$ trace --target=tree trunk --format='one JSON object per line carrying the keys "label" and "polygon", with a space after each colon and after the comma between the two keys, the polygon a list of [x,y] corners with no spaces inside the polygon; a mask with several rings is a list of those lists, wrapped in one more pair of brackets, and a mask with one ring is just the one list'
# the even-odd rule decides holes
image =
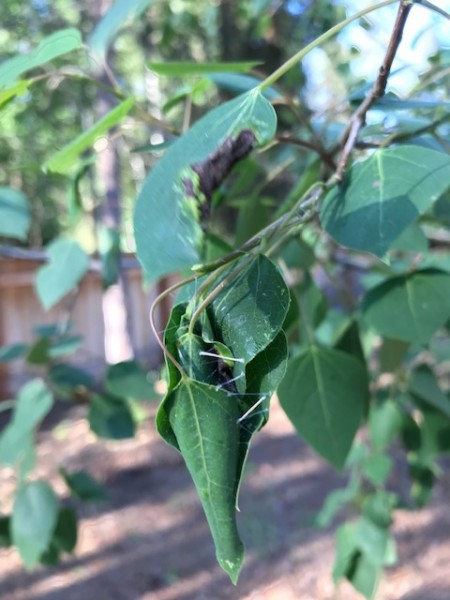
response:
{"label": "tree trunk", "polygon": [[[134,357],[136,353],[132,332],[132,312],[126,273],[119,258],[117,281],[106,289],[103,296],[103,314],[105,335],[104,339],[105,355],[107,362],[112,363],[123,361]],[[106,136],[106,148],[100,151],[98,156],[96,177],[99,197],[101,202],[95,213],[96,228],[102,227],[113,232],[120,232],[121,226],[121,194],[120,167],[117,149],[117,141],[111,133]],[[116,106],[117,100],[110,94],[103,90],[99,90],[94,108],[97,120],[101,118]],[[108,0],[103,0],[92,5],[95,21],[99,20],[112,3]],[[111,85],[106,72],[102,71],[98,76],[102,84]]]}

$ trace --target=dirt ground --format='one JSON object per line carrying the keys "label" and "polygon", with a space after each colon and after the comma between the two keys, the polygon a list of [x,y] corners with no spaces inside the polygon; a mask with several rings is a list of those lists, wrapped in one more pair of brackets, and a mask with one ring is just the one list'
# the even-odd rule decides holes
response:
{"label": "dirt ground", "polygon": [[[238,584],[235,588],[215,563],[213,546],[199,502],[181,457],[157,437],[152,420],[144,422],[136,439],[123,442],[96,442],[81,418],[64,422],[55,429],[49,427],[43,434],[39,451],[39,476],[51,476],[55,488],[62,497],[67,493],[56,471],[59,463],[69,470],[85,468],[106,485],[110,495],[109,503],[93,505],[77,504],[81,518],[81,532],[75,556],[69,557],[57,568],[41,568],[31,573],[24,572],[15,552],[0,552],[0,600],[336,600],[355,600],[361,597],[345,582],[336,590],[330,577],[334,553],[332,530],[320,531],[310,525],[328,491],[344,482],[298,438],[276,402],[268,426],[256,437],[250,453],[247,475],[241,488],[239,525],[246,547],[245,565]],[[394,531],[398,546],[399,566],[389,569],[380,586],[376,600],[450,600],[450,511],[448,505],[450,477],[446,476],[438,484],[433,501],[428,508],[417,513],[403,512],[397,515]],[[0,475],[2,494],[12,487],[12,475],[4,470]]]}

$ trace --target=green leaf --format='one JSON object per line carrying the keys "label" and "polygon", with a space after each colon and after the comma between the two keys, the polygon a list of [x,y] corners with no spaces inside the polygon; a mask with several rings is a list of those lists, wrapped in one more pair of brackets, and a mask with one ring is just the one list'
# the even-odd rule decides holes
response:
{"label": "green leaf", "polygon": [[167,413],[181,452],[194,482],[204,509],[216,547],[217,561],[227,573],[235,584],[237,580],[243,559],[243,546],[236,526],[235,509],[238,487],[239,445],[241,429],[237,421],[240,415],[240,409],[237,401],[229,397],[226,391],[196,382],[181,382],[168,398],[166,405]]}
{"label": "green leaf", "polygon": [[88,419],[91,430],[99,437],[107,439],[113,439],[117,440],[130,438],[134,436],[136,427],[130,410],[128,406],[123,400],[108,394],[94,395],[89,408]]}
{"label": "green leaf", "polygon": [[364,366],[366,363],[360,336],[359,326],[356,320],[351,320],[347,328],[338,339],[335,345],[335,349],[345,352],[361,361]]}
{"label": "green leaf", "polygon": [[58,565],[60,561],[60,553],[56,546],[50,543],[50,545],[40,557],[39,560],[40,564],[47,566],[54,567]]}
{"label": "green leaf", "polygon": [[388,400],[380,404],[372,404],[370,409],[369,418],[369,429],[372,442],[377,451],[384,451],[399,433],[402,427],[402,415],[395,402]]}
{"label": "green leaf", "polygon": [[413,223],[408,226],[392,244],[390,249],[395,250],[418,252],[426,252],[429,246],[427,238],[421,226],[417,223]]}
{"label": "green leaf", "polygon": [[367,598],[372,598],[377,588],[381,573],[382,565],[386,564],[392,553],[392,539],[388,531],[380,528],[367,519],[363,518],[356,523],[343,524],[336,532],[337,553],[333,573],[333,578],[336,582],[343,577],[347,578],[357,590]]}
{"label": "green leaf", "polygon": [[320,511],[316,516],[314,520],[315,525],[321,528],[328,527],[332,522],[340,511],[344,508],[344,506],[355,499],[358,493],[358,486],[357,481],[355,478],[346,488],[335,490],[328,494]]}
{"label": "green leaf", "polygon": [[403,443],[408,451],[412,452],[416,452],[420,450],[422,443],[422,437],[421,430],[419,426],[410,414],[406,413],[403,413],[402,418],[402,428],[401,432],[402,438]]}
{"label": "green leaf", "polygon": [[[21,81],[18,83],[14,84],[6,90],[0,90],[0,109],[9,103],[9,101],[18,96],[24,95],[31,83],[31,81]],[[2,66],[0,64],[0,71]]]}
{"label": "green leaf", "polygon": [[329,309],[318,327],[314,331],[315,338],[319,344],[329,347],[331,346],[335,346],[343,337],[352,325],[352,322],[349,316],[335,309]]}
{"label": "green leaf", "polygon": [[82,40],[80,32],[76,29],[72,28],[68,28],[54,33],[44,38],[36,49],[25,55],[19,55],[5,61],[0,66],[0,89],[8,87],[19,77],[24,73],[30,70],[43,65],[58,57],[82,47]]}
{"label": "green leaf", "polygon": [[392,493],[381,489],[366,497],[364,501],[363,500],[362,511],[363,515],[371,522],[382,529],[390,527],[393,521],[392,513],[398,502],[398,497]]}
{"label": "green leaf", "polygon": [[[286,371],[287,343],[281,328],[289,306],[289,293],[277,268],[265,256],[258,256],[249,263],[241,262],[227,269],[222,276],[227,282],[216,281],[219,292],[197,321],[193,332],[189,331],[189,319],[197,300],[194,295],[190,305],[180,303],[174,307],[164,337],[167,348],[182,366],[184,372],[183,379],[168,360],[169,390],[158,411],[157,424],[159,433],[182,453],[202,501],[214,540],[219,563],[235,583],[239,573],[243,557],[243,548],[236,528],[235,513],[240,483],[251,437],[266,422],[269,400]],[[197,286],[191,286],[194,294]]]}
{"label": "green leaf", "polygon": [[36,277],[36,291],[43,307],[47,310],[53,306],[77,285],[89,267],[89,257],[79,245],[77,242],[67,239],[57,239],[50,244],[47,248],[50,264],[42,267],[38,270]]}
{"label": "green leaf", "polygon": [[59,364],[52,365],[49,371],[49,378],[51,382],[57,389],[61,393],[72,393],[81,387],[92,388],[95,382],[94,378],[85,370],[70,364],[64,363],[57,363]]}
{"label": "green leaf", "polygon": [[[259,85],[262,80],[254,76],[235,73],[214,73],[208,73],[207,78],[220,88],[236,95],[246,93]],[[263,90],[263,95],[270,101],[274,101],[282,99],[283,97],[277,89],[272,86]]]}
{"label": "green leaf", "polygon": [[392,461],[389,456],[382,454],[373,454],[366,458],[363,463],[363,472],[366,478],[372,483],[377,486],[382,486],[386,481],[390,474],[392,467]]}
{"label": "green leaf", "polygon": [[343,578],[349,572],[356,549],[356,523],[345,523],[336,530],[335,539],[336,537],[336,557],[333,569],[333,580],[336,582]]}
{"label": "green leaf", "polygon": [[228,73],[233,72],[238,73],[247,72],[261,64],[255,61],[249,62],[212,62],[202,63],[178,61],[169,61],[167,62],[150,62],[148,65],[149,68],[159,75],[170,76],[178,76],[193,75],[209,73]]}
{"label": "green leaf", "polygon": [[290,297],[288,289],[277,267],[263,255],[259,255],[250,265],[243,269],[216,297],[210,305],[207,310],[216,338],[224,343],[231,351],[234,357],[241,359],[247,363],[268,346],[281,329],[289,307]]}
{"label": "green leaf", "polygon": [[60,150],[54,154],[44,163],[43,167],[44,171],[50,171],[64,174],[68,174],[74,169],[79,167],[78,162],[80,157],[85,151],[93,146],[97,140],[105,134],[126,116],[135,103],[135,99],[131,97],[126,99],[105,115],[92,126]]}
{"label": "green leaf", "polygon": [[0,362],[8,362],[14,360],[23,356],[28,350],[28,345],[19,343],[17,344],[11,344],[4,346],[0,348]]}
{"label": "green leaf", "polygon": [[111,365],[108,367],[106,375],[106,389],[112,394],[124,398],[132,398],[140,400],[145,400],[153,397],[155,394],[153,386],[149,378],[148,372],[141,367],[136,361],[130,360]]}
{"label": "green leaf", "polygon": [[325,197],[321,211],[321,221],[326,231],[341,244],[357,250],[367,251],[379,256],[383,256],[403,231],[431,206],[449,186],[450,157],[442,153],[415,146],[402,146],[393,148],[378,150],[368,159],[353,166],[342,185],[334,187]]}
{"label": "green leaf", "polygon": [[83,342],[83,337],[78,335],[73,335],[75,336],[61,337],[56,341],[51,343],[51,346],[49,350],[49,355],[52,359],[54,358],[58,358],[62,356],[72,354],[79,349]]}
{"label": "green leaf", "polygon": [[139,17],[155,0],[116,0],[96,26],[88,41],[88,44],[93,54],[101,60],[105,59],[107,51],[111,43],[122,28]]}
{"label": "green leaf", "polygon": [[355,589],[368,599],[372,599],[377,589],[381,574],[381,567],[373,563],[368,557],[358,552],[354,558],[354,565],[352,565],[351,573],[347,577]]}
{"label": "green leaf", "polygon": [[[200,381],[223,385],[212,365],[218,361],[201,356],[200,352],[208,349],[206,346],[219,342],[226,347],[235,361],[234,367],[230,367],[231,377],[241,377],[236,382],[237,388],[243,395],[246,390],[245,379],[245,365],[249,366],[247,374],[254,380],[246,392],[256,394],[262,386],[268,385],[269,380],[262,379],[267,369],[272,370],[274,378],[278,367],[284,369],[281,361],[272,355],[271,351],[251,365],[251,361],[269,346],[279,333],[289,306],[289,294],[285,284],[277,268],[265,256],[259,256],[241,271],[234,280],[224,287],[207,309],[204,320],[209,316],[211,331],[208,335],[208,344],[198,335],[186,335],[186,325],[183,330],[181,325],[186,307],[185,303],[174,307],[165,334],[165,344],[172,355],[177,356],[188,374]],[[177,447],[176,441],[171,434],[163,400],[157,415],[158,430],[168,442]],[[169,390],[173,389],[179,380],[179,374],[171,362],[167,361],[169,373]],[[277,341],[276,346],[284,359],[284,336]],[[271,363],[263,363],[270,358]]]}
{"label": "green leaf", "polygon": [[396,339],[384,338],[379,352],[380,370],[381,373],[394,373],[402,364],[410,344],[401,340]]}
{"label": "green leaf", "polygon": [[414,395],[418,397],[426,403],[435,408],[450,419],[450,400],[441,390],[434,374],[429,367],[425,365],[422,365],[413,370],[409,387],[409,391]]}
{"label": "green leaf", "polygon": [[31,217],[29,209],[28,199],[18,190],[8,187],[1,186],[0,189],[0,235],[17,239],[22,241],[26,240],[31,221]]}
{"label": "green leaf", "polygon": [[74,550],[77,542],[77,516],[74,510],[69,507],[62,507],[59,511],[57,520],[51,543],[55,546],[58,551],[70,553]]}
{"label": "green leaf", "polygon": [[450,316],[450,307],[448,301],[450,294],[450,275],[434,269],[427,269],[392,278],[371,289],[364,298],[362,308],[365,321],[377,332],[384,336],[409,342],[426,343],[437,329],[443,326]]}
{"label": "green leaf", "polygon": [[285,334],[281,330],[267,347],[256,355],[246,366],[246,393],[255,395],[264,394],[270,396],[275,392],[285,375],[287,366],[287,343]]}
{"label": "green leaf", "polygon": [[281,384],[278,391],[281,405],[300,435],[320,454],[336,468],[342,469],[345,463],[368,400],[368,384],[366,371],[360,361],[340,351],[320,348],[312,346],[308,351],[290,361],[286,375]]}
{"label": "green leaf", "polygon": [[[202,260],[205,240],[201,220],[201,207],[207,207],[208,199],[202,191],[202,185],[197,170],[214,174],[212,187],[219,185],[238,157],[242,158],[250,147],[241,140],[255,137],[252,147],[264,145],[273,137],[276,127],[276,113],[269,103],[256,89],[223,104],[206,114],[185,134],[176,140],[167,150],[148,176],[137,200],[134,219],[135,233],[138,257],[143,266],[147,280],[152,281],[166,274],[190,267]],[[217,159],[219,155],[224,166],[217,167]]]}
{"label": "green leaf", "polygon": [[36,325],[33,329],[33,333],[38,337],[44,337],[49,338],[58,337],[60,334],[60,325],[57,323],[48,323],[50,324]]}
{"label": "green leaf", "polygon": [[309,340],[312,331],[314,331],[325,316],[327,309],[327,305],[325,297],[321,290],[318,288],[310,274],[306,272],[301,283],[293,289],[299,309],[299,315],[300,337],[301,342],[307,344]]}
{"label": "green leaf", "polygon": [[427,465],[420,462],[421,461],[414,458],[410,462],[409,469],[409,473],[412,480],[411,496],[417,507],[423,507],[431,500],[435,479],[435,475],[432,469]]}
{"label": "green leaf", "polygon": [[73,496],[83,501],[90,502],[100,502],[108,500],[108,496],[103,486],[99,483],[87,472],[83,470],[69,473],[61,467],[60,472],[71,492]]}
{"label": "green leaf", "polygon": [[264,228],[268,224],[270,212],[267,206],[264,206],[261,202],[261,198],[258,194],[254,196],[246,199],[242,207],[240,208],[237,222],[235,230],[235,247],[239,247],[250,238]]}
{"label": "green leaf", "polygon": [[38,481],[20,487],[14,502],[11,524],[11,533],[13,542],[26,566],[33,567],[39,562],[40,555],[45,551],[49,544],[57,522],[58,510],[57,499],[52,489],[46,482]]}
{"label": "green leaf", "polygon": [[241,409],[240,422],[242,426],[239,447],[239,458],[237,475],[238,479],[238,492],[253,435],[263,427],[267,422],[269,414],[269,408],[270,400],[286,373],[288,352],[286,336],[281,330],[270,344],[246,365],[245,372],[246,386],[245,395],[241,397]]}
{"label": "green leaf", "polygon": [[446,453],[450,451],[450,421],[444,418],[441,412],[427,407],[423,411],[421,426],[421,434],[422,444],[419,452],[419,456],[425,463],[432,464],[442,453]]}
{"label": "green leaf", "polygon": [[9,548],[12,544],[10,529],[10,522],[11,520],[9,516],[0,516],[0,548]]}
{"label": "green leaf", "polygon": [[18,395],[11,421],[0,434],[0,462],[6,465],[14,466],[17,461],[24,459],[32,441],[32,435],[35,428],[48,413],[52,407],[53,403],[53,397],[41,379],[35,379],[21,388]]}
{"label": "green leaf", "polygon": [[47,338],[44,337],[37,340],[29,349],[26,356],[26,363],[33,365],[43,365],[48,363],[50,358],[49,356],[50,342],[51,341]]}
{"label": "green leaf", "polygon": [[370,520],[364,517],[363,517],[357,522],[356,534],[356,538],[355,542],[358,549],[369,558],[370,561],[376,565],[384,565],[390,536],[389,530],[378,526]]}

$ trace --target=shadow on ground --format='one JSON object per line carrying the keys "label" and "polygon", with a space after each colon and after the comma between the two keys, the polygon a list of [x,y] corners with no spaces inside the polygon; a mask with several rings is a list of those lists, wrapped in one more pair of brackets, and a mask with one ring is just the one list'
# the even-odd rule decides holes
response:
{"label": "shadow on ground", "polygon": [[[123,451],[116,445],[111,453],[97,452],[89,440],[74,453],[66,455],[66,463],[99,473],[110,493],[110,503],[93,506],[79,506],[82,525],[78,554],[55,569],[43,568],[33,573],[24,573],[15,555],[3,553],[1,560],[0,597],[9,600],[212,600],[240,600],[246,598],[270,598],[310,600],[352,599],[360,597],[347,589],[342,596],[334,592],[331,580],[333,545],[331,531],[318,531],[310,525],[328,492],[343,484],[344,480],[313,454],[281,419],[276,421],[257,437],[251,451],[245,479],[241,491],[239,525],[247,550],[244,566],[238,585],[234,587],[216,564],[213,545],[204,516],[189,476],[178,454],[154,437],[136,442],[138,449],[130,442]],[[448,547],[450,520],[442,489],[432,506],[419,517],[404,521],[396,533],[401,561],[410,564],[416,576],[409,590],[405,584],[408,574],[394,568],[392,586],[380,591],[379,600],[446,600],[450,597],[449,578],[442,581],[427,578],[433,567],[426,562],[437,560],[431,549],[440,547],[439,571],[446,568],[450,554]],[[390,593],[391,589],[405,589],[406,595]]]}

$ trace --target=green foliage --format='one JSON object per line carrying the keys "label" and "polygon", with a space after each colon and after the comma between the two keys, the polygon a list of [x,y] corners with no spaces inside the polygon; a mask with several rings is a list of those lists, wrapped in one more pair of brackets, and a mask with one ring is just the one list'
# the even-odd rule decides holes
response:
{"label": "green foliage", "polygon": [[[449,64],[440,50],[407,98],[387,94],[380,74],[375,88],[355,78],[351,63],[353,55],[332,37],[373,10],[395,3],[405,23],[412,4],[386,0],[340,22],[328,3],[316,2],[284,28],[264,12],[267,2],[240,3],[232,35],[218,36],[219,5],[192,3],[159,5],[149,0],[118,1],[105,13],[67,73],[48,63],[82,47],[80,32],[90,30],[83,22],[38,40],[29,54],[13,56],[0,65],[0,104],[6,135],[0,154],[5,164],[5,185],[0,188],[0,236],[34,244],[41,231],[30,215],[51,213],[43,203],[55,194],[66,212],[64,227],[73,232],[86,226],[87,209],[98,214],[100,201],[89,187],[95,177],[97,140],[118,141],[125,213],[130,212],[140,158],[123,168],[130,151],[146,153],[141,164],[151,165],[134,207],[134,232],[138,258],[149,283],[179,271],[189,275],[157,297],[153,309],[179,287],[185,287],[175,301],[161,342],[166,356],[167,392],[157,412],[156,426],[162,438],[182,454],[200,498],[214,540],[218,562],[235,584],[245,558],[236,518],[239,491],[252,439],[269,419],[270,399],[277,390],[282,408],[301,437],[332,466],[349,474],[347,484],[327,497],[315,523],[327,527],[340,512],[352,519],[338,527],[334,580],[345,578],[367,599],[374,596],[384,568],[398,560],[390,528],[398,506],[416,508],[427,504],[440,473],[439,458],[450,451],[450,402],[436,374],[450,354],[438,345],[449,341],[449,148],[448,90],[439,83]],[[13,343],[0,349],[0,362],[23,359],[26,366],[44,371],[48,386],[38,379],[26,385],[4,409],[14,411],[0,438],[0,463],[14,468],[17,484],[12,515],[0,516],[0,546],[16,546],[26,566],[57,564],[62,553],[74,551],[77,538],[77,518],[74,509],[60,506],[48,483],[27,480],[35,462],[37,429],[53,405],[53,396],[87,404],[86,417],[93,434],[109,440],[132,438],[137,428],[136,400],[149,400],[155,395],[148,373],[134,360],[108,366],[102,385],[67,361],[82,341],[63,326],[40,327],[32,344]],[[59,237],[47,247],[49,262],[38,271],[36,293],[46,310],[74,290],[89,267],[88,256],[76,241]],[[120,274],[120,249],[129,244],[128,221],[122,229],[95,222],[95,247],[100,255],[104,288],[116,282]],[[319,111],[308,89],[308,73],[295,68],[309,52],[322,45],[332,58],[322,85],[330,97],[329,105]],[[95,502],[106,500],[106,490],[86,472],[59,469],[74,499]],[[294,54],[287,60],[248,54],[252,39],[265,40],[271,28]],[[402,443],[410,484],[397,489],[391,446]],[[100,118],[85,107],[96,100],[96,86],[120,101]],[[159,117],[143,93],[142,69],[149,64],[154,88]],[[136,27],[115,44],[116,61],[104,59],[126,24]],[[148,8],[152,17],[151,32],[135,20]],[[151,58],[135,48],[150,34]],[[50,102],[44,131],[37,126],[44,103]],[[354,442],[360,426],[368,424],[365,444]],[[55,138],[73,140],[55,152]],[[237,97],[223,103],[217,89]],[[246,74],[257,65],[268,77]],[[39,67],[38,78],[19,79]],[[161,141],[153,139],[155,128],[164,135]],[[106,206],[108,214],[120,212],[117,206]],[[190,127],[191,115],[204,114]],[[367,76],[374,82],[379,67]],[[32,83],[35,96],[26,95]],[[208,60],[198,60],[200,49]]]}
{"label": "green foliage", "polygon": [[36,427],[40,422],[49,412],[53,404],[53,399],[50,392],[42,380],[36,379],[27,384],[21,390],[18,396],[11,421],[3,431],[0,436],[0,463],[11,466],[16,465],[19,461],[25,462],[29,448],[33,441]]}
{"label": "green foliage", "polygon": [[380,334],[408,342],[424,343],[428,342],[437,329],[443,326],[450,316],[450,311],[447,302],[450,292],[450,276],[446,273],[435,270],[427,269],[391,278],[369,291],[366,296],[362,307],[365,321]]}
{"label": "green foliage", "polygon": [[90,502],[98,502],[107,500],[108,498],[106,491],[90,474],[85,471],[78,471],[69,473],[65,469],[61,469],[60,471],[73,496],[83,501]]}
{"label": "green foliage", "polygon": [[0,187],[0,235],[3,236],[15,238],[19,240],[26,240],[27,235],[31,220],[27,198],[19,191],[7,187]]}
{"label": "green foliage", "polygon": [[53,242],[47,249],[50,261],[50,264],[40,268],[36,277],[36,290],[39,298],[43,306],[48,309],[60,300],[77,285],[89,267],[89,259],[87,255],[75,241],[67,239],[60,239]]}
{"label": "green foliage", "polygon": [[160,63],[152,62],[148,65],[151,70],[160,75],[171,76],[181,76],[213,73],[222,72],[246,72],[258,66],[258,62],[253,62],[225,63],[221,62],[215,63],[204,63],[176,62],[173,61],[169,62],[164,62]]}
{"label": "green foliage", "polygon": [[280,403],[301,436],[335,467],[342,469],[345,463],[368,400],[368,385],[367,376],[362,364],[353,357],[333,349],[322,349],[312,345],[308,351],[290,361],[286,375],[279,389]]}
{"label": "green foliage", "polygon": [[104,60],[109,47],[120,31],[126,24],[132,22],[143,13],[155,0],[117,0],[109,9],[97,25],[89,39],[89,47],[96,60]]}
{"label": "green foliage", "polygon": [[321,219],[324,227],[337,241],[353,249],[371,252],[376,255],[382,257],[405,229],[429,208],[449,186],[448,173],[450,169],[450,158],[444,154],[416,146],[402,146],[394,148],[377,150],[370,158],[353,166],[349,172],[343,184],[332,189],[326,197],[321,212]]}
{"label": "green foliage", "polygon": [[[38,47],[29,53],[21,56],[16,56],[4,62],[0,66],[0,89],[11,88],[15,81],[22,75],[59,57],[81,47],[82,43],[81,33],[77,30],[73,28],[55,32],[47,37],[40,43]],[[16,91],[23,90],[19,86]]]}
{"label": "green foliage", "polygon": [[93,396],[89,409],[88,418],[90,427],[95,434],[101,438],[119,440],[133,437],[135,432],[135,425],[132,414],[128,405],[121,399],[115,396],[108,394],[97,394]]}
{"label": "green foliage", "polygon": [[11,523],[11,533],[12,539],[19,552],[24,564],[28,567],[34,567],[38,562],[40,557],[49,544],[58,519],[58,506],[55,494],[49,485],[41,480],[20,487],[15,499]]}
{"label": "green foliage", "polygon": [[[255,138],[250,147],[265,145],[275,134],[276,120],[274,109],[256,89],[246,94],[219,106],[197,122],[187,133],[170,146],[148,177],[138,198],[134,218],[136,243],[139,257],[148,281],[153,281],[167,273],[189,267],[201,261],[204,255],[205,241],[202,226],[202,208],[208,210],[211,199],[202,187],[195,168],[212,157],[218,151],[225,148],[238,154],[241,149],[236,144],[242,131],[249,131]],[[216,185],[220,183],[234,162],[229,159],[229,165]],[[153,218],[158,213],[158,219]]]}
{"label": "green foliage", "polygon": [[155,394],[147,372],[142,368],[140,364],[135,361],[126,361],[109,366],[106,375],[106,389],[112,394],[124,398],[132,398],[140,400],[145,400],[150,398]]}
{"label": "green foliage", "polygon": [[116,125],[121,120],[125,117],[134,105],[134,99],[131,97],[126,99],[95,123],[92,127],[85,131],[67,145],[52,156],[44,163],[43,169],[63,174],[68,174],[76,168],[79,164],[79,158],[86,150],[91,148],[99,138]]}

